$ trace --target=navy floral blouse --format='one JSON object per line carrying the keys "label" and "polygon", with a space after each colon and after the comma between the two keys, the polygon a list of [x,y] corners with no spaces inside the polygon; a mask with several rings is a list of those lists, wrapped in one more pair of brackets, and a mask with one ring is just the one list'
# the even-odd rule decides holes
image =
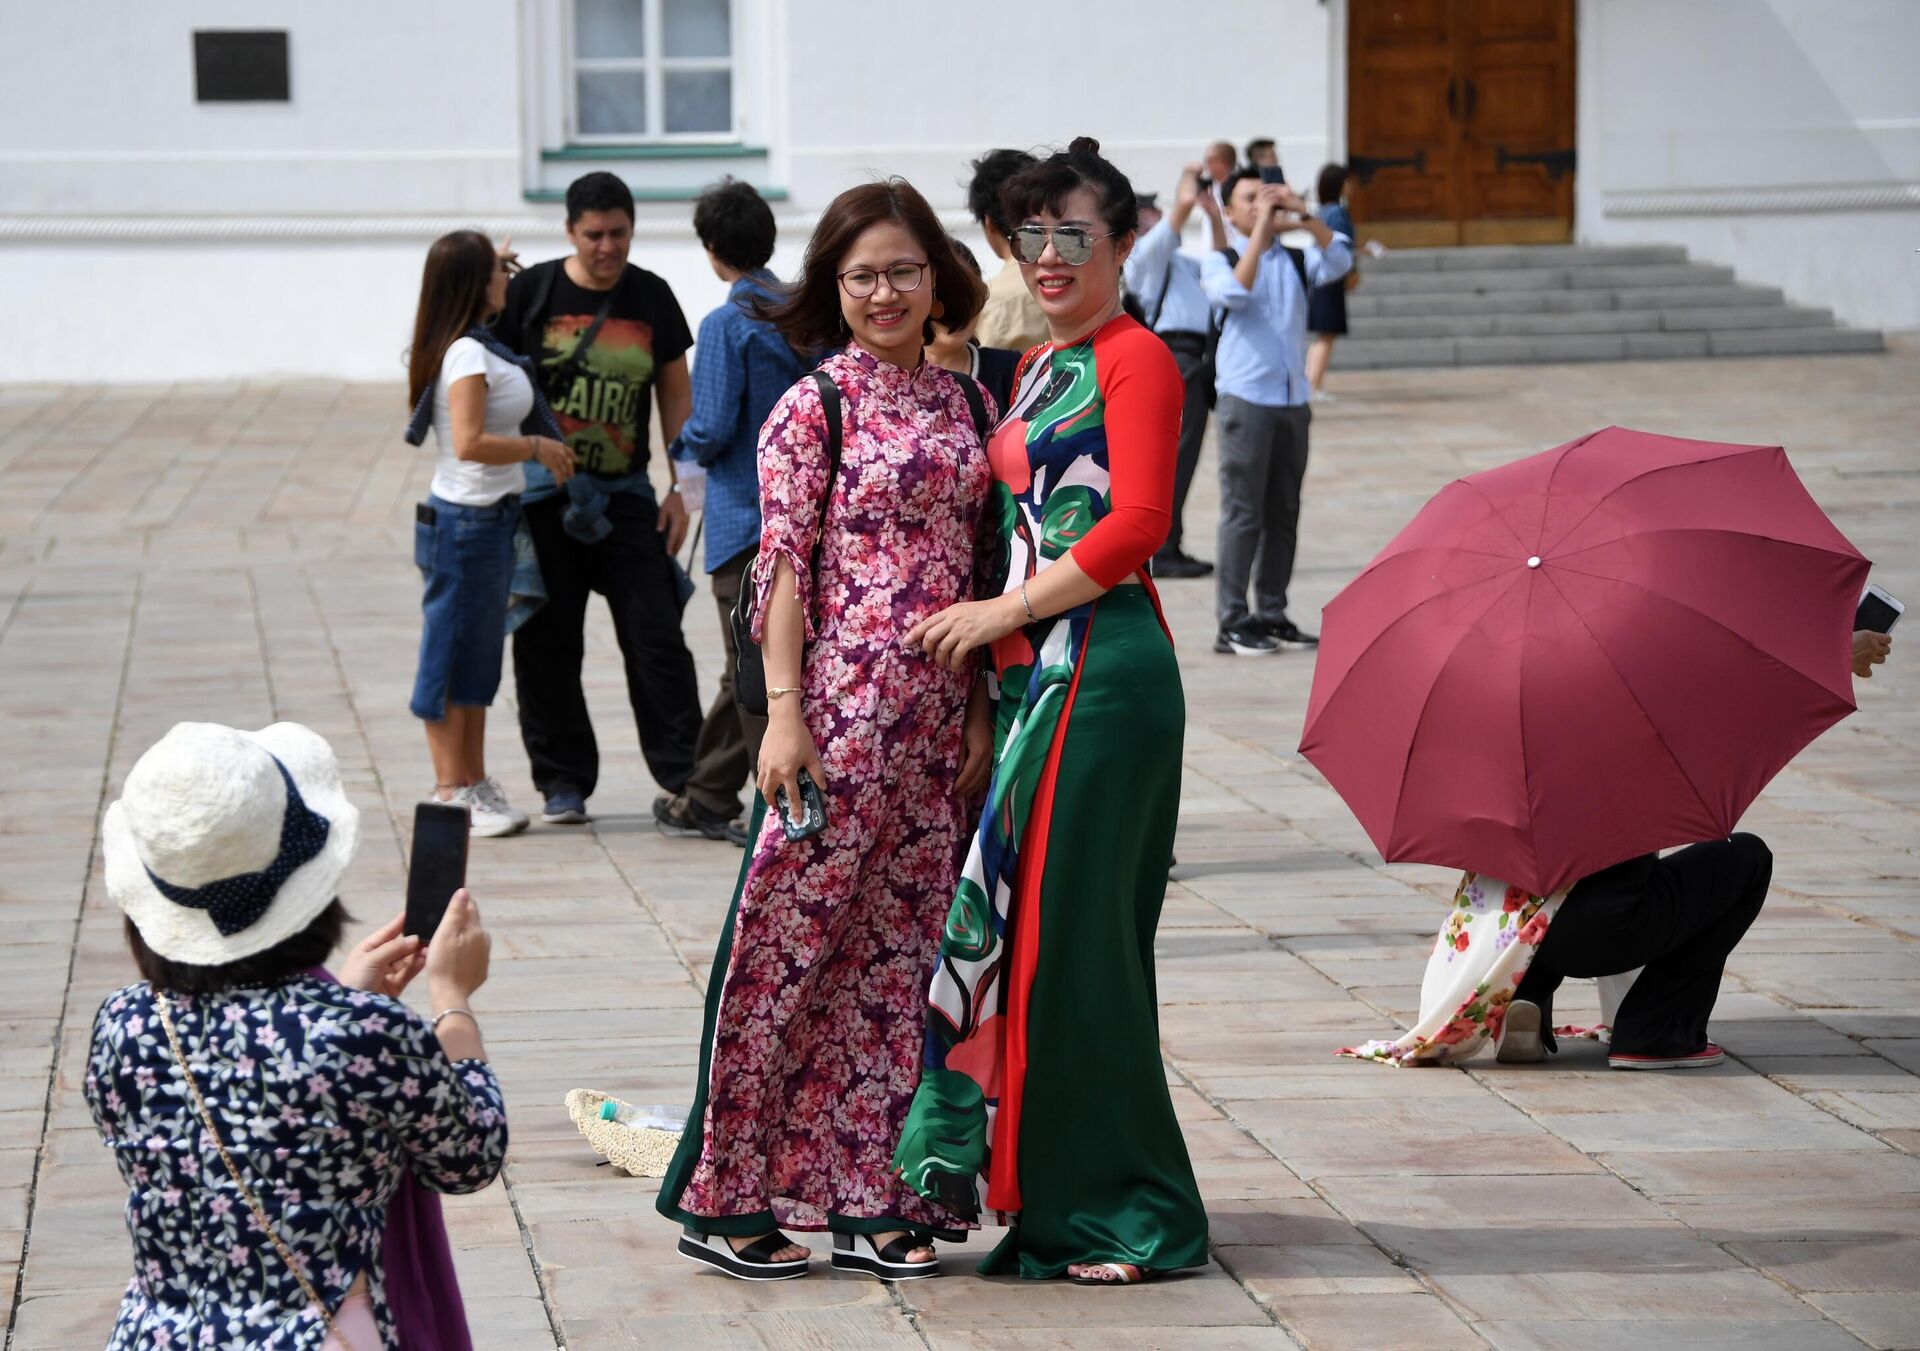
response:
{"label": "navy floral blouse", "polygon": [[[398,1001],[316,977],[279,985],[228,990],[216,996],[170,996],[173,1017],[197,1083],[243,1176],[330,1310],[337,1307],[358,1276],[365,1275],[386,1346],[397,1347],[385,1299],[382,1248],[387,1206],[405,1168],[433,1191],[464,1194],[487,1186],[503,1166],[509,1138],[499,1080],[484,1061],[448,1061],[426,1021]],[[141,982],[108,997],[95,1019],[85,1091],[96,1125],[130,1189],[126,1216],[135,1269],[108,1347],[176,1350],[319,1347],[327,1330],[229,1177],[188,1096],[148,986]]]}

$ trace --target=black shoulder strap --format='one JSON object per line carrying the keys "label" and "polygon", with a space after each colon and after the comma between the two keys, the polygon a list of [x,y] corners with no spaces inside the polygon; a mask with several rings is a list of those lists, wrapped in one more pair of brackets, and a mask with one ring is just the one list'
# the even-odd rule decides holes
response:
{"label": "black shoulder strap", "polygon": [[956,376],[968,405],[971,417],[983,446],[991,430],[980,386],[977,380],[965,374],[960,374]]}
{"label": "black shoulder strap", "polygon": [[[1170,289],[1172,272],[1175,264],[1174,254],[1170,253],[1167,260],[1155,306],[1145,322],[1148,329],[1156,331]],[[1178,252],[1178,241],[1176,240],[1174,253]]]}
{"label": "black shoulder strap", "polygon": [[522,354],[537,362],[541,351],[537,328],[544,316],[554,288],[554,279],[563,261],[548,265],[538,266],[532,270],[533,293],[530,297],[527,309],[523,312],[521,333],[516,336],[520,342]]}
{"label": "black shoulder strap", "polygon": [[1310,291],[1304,251],[1285,246],[1284,251],[1288,257],[1304,291]]}
{"label": "black shoulder strap", "polygon": [[1230,267],[1236,267],[1241,258],[1237,249],[1228,246],[1220,248],[1216,251],[1226,259]]}
{"label": "black shoulder strap", "polygon": [[823,371],[815,370],[808,373],[819,391],[827,427],[828,468],[815,539],[810,558],[810,574],[817,579],[828,513],[838,483],[843,441],[841,395],[832,377]]}

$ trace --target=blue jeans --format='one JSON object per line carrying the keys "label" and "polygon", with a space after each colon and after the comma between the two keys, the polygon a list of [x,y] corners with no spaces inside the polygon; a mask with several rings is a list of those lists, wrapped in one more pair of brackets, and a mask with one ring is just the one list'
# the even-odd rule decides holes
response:
{"label": "blue jeans", "polygon": [[511,494],[488,506],[463,506],[430,496],[424,504],[435,519],[415,523],[415,561],[425,579],[422,638],[410,709],[419,718],[434,721],[445,718],[447,706],[490,706],[500,684],[506,633],[505,622],[514,565],[514,534],[520,518],[520,498]]}

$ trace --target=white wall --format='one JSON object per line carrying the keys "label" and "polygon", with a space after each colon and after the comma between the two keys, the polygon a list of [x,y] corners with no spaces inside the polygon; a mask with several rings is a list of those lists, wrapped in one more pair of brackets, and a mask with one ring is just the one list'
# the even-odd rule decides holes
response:
{"label": "white wall", "polygon": [[[213,0],[159,4],[106,0],[62,0],[57,4],[8,4],[0,64],[0,212],[97,214],[421,211],[500,211],[518,206],[520,145],[515,0],[405,0],[402,6],[353,1]],[[289,32],[290,103],[199,104],[194,101],[193,30],[283,28]]]}
{"label": "white wall", "polygon": [[[439,232],[470,225],[513,236],[530,261],[563,251],[559,207],[527,204],[522,195],[555,113],[559,72],[538,68],[559,0],[326,0],[183,0],[168,4],[67,0],[59,5],[11,5],[0,55],[0,294],[33,324],[0,327],[0,380],[162,381],[281,375],[398,379],[426,246]],[[1142,188],[1165,191],[1208,139],[1275,135],[1296,178],[1308,179],[1324,157],[1328,95],[1327,9],[1317,0],[1207,0],[1204,28],[1164,0],[1110,0],[1078,12],[993,0],[966,6],[821,0],[739,0],[736,10],[751,141],[770,145],[773,180],[790,191],[775,268],[791,273],[816,212],[840,189],[880,172],[914,180],[991,268],[983,243],[962,212],[968,160],[993,145],[1039,146],[1091,133]],[[289,30],[291,103],[200,106],[193,101],[192,30],[225,27]],[[666,276],[693,322],[724,297],[690,231],[690,204],[642,204],[634,260]]]}
{"label": "white wall", "polygon": [[[809,0],[788,22],[790,100],[785,121],[794,201],[816,207],[847,185],[885,172],[905,175],[940,209],[962,207],[968,160],[990,147],[1060,147],[1079,133],[1092,135],[1141,190],[1169,191],[1181,170],[1210,140],[1273,136],[1294,178],[1310,183],[1323,159],[1327,140],[1328,16],[1322,0],[1209,0],[1190,6],[1163,0],[1107,0],[1063,7],[1008,0],[876,6],[856,0]],[[861,55],[876,41],[889,55]]]}
{"label": "white wall", "polygon": [[1733,265],[1744,280],[1780,286],[1794,302],[1833,307],[1845,323],[1884,328],[1920,327],[1920,29],[1920,4],[1899,0],[1580,0],[1577,229],[1584,241],[1682,243],[1699,259]]}

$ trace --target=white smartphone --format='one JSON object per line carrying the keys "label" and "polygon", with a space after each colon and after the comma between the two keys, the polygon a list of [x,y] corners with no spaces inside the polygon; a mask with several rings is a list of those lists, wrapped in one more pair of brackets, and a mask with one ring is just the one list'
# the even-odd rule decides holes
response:
{"label": "white smartphone", "polygon": [[1889,635],[1904,612],[1904,604],[1877,585],[1868,585],[1857,607],[1854,623],[1855,630],[1866,630]]}

